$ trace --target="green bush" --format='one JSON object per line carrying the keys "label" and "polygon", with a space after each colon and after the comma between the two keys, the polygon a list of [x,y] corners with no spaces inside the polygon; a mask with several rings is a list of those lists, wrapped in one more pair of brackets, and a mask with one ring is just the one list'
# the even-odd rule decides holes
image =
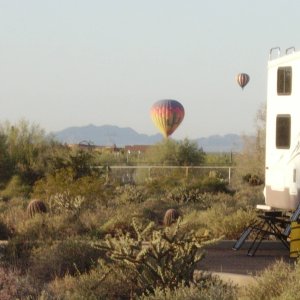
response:
{"label": "green bush", "polygon": [[76,179],[74,173],[71,169],[61,169],[54,174],[50,174],[46,177],[40,180],[35,184],[33,194],[32,192],[32,197],[39,198],[43,198],[49,204],[50,212],[53,198],[64,198],[71,206],[75,206],[71,202],[77,202],[76,198],[80,197],[85,199],[83,207],[95,207],[99,203],[105,206],[107,206],[114,197],[115,187],[112,185],[107,185],[104,177],[99,177],[87,176]]}
{"label": "green bush", "polygon": [[24,183],[20,177],[21,176],[15,175],[10,179],[5,188],[5,189],[0,192],[0,197],[2,197],[2,199],[7,200],[11,199],[15,197],[25,197],[25,198],[29,197],[30,191],[31,193],[31,188],[28,184]]}

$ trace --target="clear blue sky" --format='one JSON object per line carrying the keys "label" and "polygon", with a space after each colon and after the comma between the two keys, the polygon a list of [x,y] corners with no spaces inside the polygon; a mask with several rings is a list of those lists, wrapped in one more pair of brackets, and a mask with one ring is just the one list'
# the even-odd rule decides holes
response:
{"label": "clear blue sky", "polygon": [[[174,138],[194,138],[216,134],[239,133],[253,133],[255,115],[259,107],[266,99],[266,80],[269,49],[279,45],[283,51],[293,45],[300,51],[299,29],[300,25],[300,0],[212,0],[208,1],[196,0],[46,0],[0,0],[0,123],[7,120],[13,123],[23,118],[44,128],[47,132],[60,130],[70,126],[99,125],[108,124],[132,128],[141,133],[154,134],[158,132],[152,123],[149,113],[151,106],[155,101],[166,98],[177,99],[184,105],[186,114],[182,124],[173,135]],[[247,87],[242,91],[235,82],[235,75],[240,72],[247,72],[251,78]]]}

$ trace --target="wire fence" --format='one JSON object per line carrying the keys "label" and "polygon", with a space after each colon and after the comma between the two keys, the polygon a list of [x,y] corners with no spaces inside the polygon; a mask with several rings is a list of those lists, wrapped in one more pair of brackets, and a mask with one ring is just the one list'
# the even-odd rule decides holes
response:
{"label": "wire fence", "polygon": [[174,176],[190,178],[199,178],[211,175],[214,176],[225,179],[230,183],[232,177],[232,173],[235,167],[229,166],[110,166],[109,169],[110,176],[111,176],[120,180],[124,183],[142,182],[148,179],[152,179],[171,176]]}

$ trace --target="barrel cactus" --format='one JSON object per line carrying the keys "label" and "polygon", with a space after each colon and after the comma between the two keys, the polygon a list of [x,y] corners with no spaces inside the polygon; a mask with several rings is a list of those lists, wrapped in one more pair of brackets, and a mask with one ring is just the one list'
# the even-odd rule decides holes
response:
{"label": "barrel cactus", "polygon": [[169,226],[173,223],[178,219],[180,215],[178,211],[177,210],[172,208],[173,209],[168,209],[165,213],[163,223],[165,226]]}
{"label": "barrel cactus", "polygon": [[47,212],[47,208],[44,202],[40,200],[36,199],[34,199],[30,201],[27,207],[27,212],[30,217],[33,217],[35,214],[40,213],[45,213]]}

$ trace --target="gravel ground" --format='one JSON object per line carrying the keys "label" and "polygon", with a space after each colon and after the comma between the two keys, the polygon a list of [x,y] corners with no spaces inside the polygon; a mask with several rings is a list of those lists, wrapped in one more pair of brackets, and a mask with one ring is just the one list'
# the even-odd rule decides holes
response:
{"label": "gravel ground", "polygon": [[232,247],[236,241],[223,241],[218,244],[209,247],[205,250],[206,254],[203,260],[199,264],[199,269],[205,271],[221,273],[228,273],[242,275],[250,275],[255,276],[258,272],[262,271],[272,264],[277,260],[283,260],[292,264],[295,262],[295,259],[289,257],[289,250],[283,246],[283,244],[279,241],[263,241],[256,253],[253,257],[247,255],[247,251],[250,244],[247,241],[242,248],[236,251],[232,250]]}

